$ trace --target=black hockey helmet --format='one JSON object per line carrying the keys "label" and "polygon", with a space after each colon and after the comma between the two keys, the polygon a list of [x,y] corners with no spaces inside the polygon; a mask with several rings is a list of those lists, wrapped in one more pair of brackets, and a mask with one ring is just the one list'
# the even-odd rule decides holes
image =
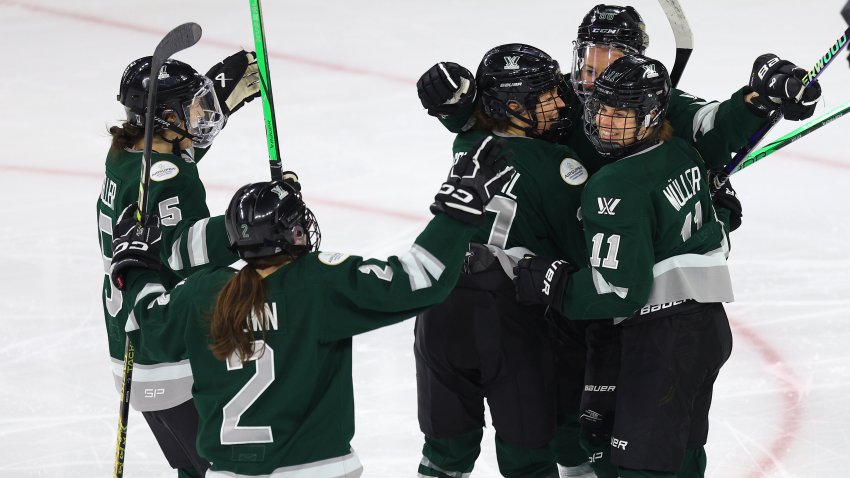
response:
{"label": "black hockey helmet", "polygon": [[[630,55],[618,59],[609,66],[596,81],[595,87],[585,107],[584,116],[585,133],[601,155],[612,157],[621,157],[643,149],[656,143],[658,132],[665,119],[672,86],[667,70],[661,62],[641,55]],[[629,127],[627,117],[634,117],[633,125]],[[621,115],[622,110],[629,110],[628,115]],[[619,110],[616,115],[612,114],[614,109]],[[652,132],[646,133],[648,128],[653,128]]]}
{"label": "black hockey helmet", "polygon": [[[211,81],[186,63],[168,58],[159,69],[154,122],[154,132],[170,129],[186,137],[191,137],[195,146],[204,147],[209,145],[224,125],[225,118],[222,112]],[[144,129],[147,103],[146,93],[150,77],[151,57],[147,56],[134,61],[126,67],[122,76],[117,99],[125,108],[128,123]],[[169,123],[165,117],[165,112],[174,112],[179,119],[180,124]]]}
{"label": "black hockey helmet", "polygon": [[284,254],[297,258],[320,248],[321,234],[315,217],[303,201],[301,194],[296,186],[286,181],[273,181],[248,184],[239,189],[232,198],[225,214],[225,224],[230,248],[245,260],[256,259]]}
{"label": "black hockey helmet", "polygon": [[620,45],[631,53],[643,54],[648,46],[649,38],[645,30],[645,25],[643,19],[633,7],[600,4],[594,7],[586,14],[578,28],[576,43],[591,42],[601,44],[607,44]]}
{"label": "black hockey helmet", "polygon": [[599,4],[587,13],[579,26],[573,50],[573,63],[571,73],[571,85],[580,98],[586,100],[597,76],[612,62],[621,56],[631,54],[644,54],[649,43],[643,19],[633,7]]}
{"label": "black hockey helmet", "polygon": [[[518,119],[530,125],[525,129],[528,136],[541,136],[535,132],[538,128],[534,112],[541,95],[556,88],[560,96],[566,89],[566,84],[558,63],[550,55],[535,47],[526,44],[515,43],[498,46],[486,52],[478,68],[476,75],[477,85],[485,115],[497,120]],[[558,135],[569,126],[569,114],[563,110],[557,120],[548,122],[543,129],[545,135]],[[514,101],[531,114],[529,119],[512,110],[507,106]]]}

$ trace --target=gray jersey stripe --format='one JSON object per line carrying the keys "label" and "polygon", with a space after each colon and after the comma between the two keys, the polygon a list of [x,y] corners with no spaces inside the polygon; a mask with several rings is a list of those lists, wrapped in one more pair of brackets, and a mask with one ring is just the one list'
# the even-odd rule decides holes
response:
{"label": "gray jersey stripe", "polygon": [[170,268],[174,271],[182,270],[183,264],[182,258],[180,254],[181,237],[178,237],[172,245],[171,254],[168,260],[168,264]]}
{"label": "gray jersey stripe", "polygon": [[431,253],[419,245],[414,243],[410,251],[423,266],[426,270],[435,280],[439,280],[445,269],[445,265]]}
{"label": "gray jersey stripe", "polygon": [[[423,456],[420,465],[424,467],[438,472],[446,475],[453,478],[467,478],[471,476],[471,473],[467,472],[462,472],[445,470],[441,468],[432,462],[426,457]],[[417,477],[424,477],[426,476],[418,473]]]}
{"label": "gray jersey stripe", "polygon": [[189,256],[190,266],[198,266],[207,264],[209,261],[207,250],[206,229],[209,219],[208,217],[198,221],[189,229],[187,243]]}
{"label": "gray jersey stripe", "polygon": [[[143,288],[136,298],[134,305],[134,307],[140,303],[145,297],[154,294],[162,294],[166,292],[164,287],[158,283],[148,283]],[[125,332],[131,332],[139,329],[139,325],[136,319],[133,311],[131,311],[125,325]]]}
{"label": "gray jersey stripe", "polygon": [[409,276],[411,290],[414,291],[421,289],[426,288],[431,286],[431,281],[426,272],[425,268],[411,249],[411,250],[399,256],[399,259],[405,272]]}
{"label": "gray jersey stripe", "polygon": [[713,102],[699,109],[695,114],[693,120],[693,126],[694,142],[696,140],[710,131],[714,128],[716,115],[721,103]]}
{"label": "gray jersey stripe", "polygon": [[700,303],[734,302],[731,280],[727,266],[723,264],[706,267],[690,267],[686,266],[671,268],[656,276],[653,282],[649,297],[646,305],[653,305],[687,299],[693,299]]}
{"label": "gray jersey stripe", "polygon": [[629,292],[628,288],[621,287],[612,285],[611,283],[607,282],[597,268],[591,268],[591,274],[595,289],[598,294],[614,293],[621,298],[625,298]]}

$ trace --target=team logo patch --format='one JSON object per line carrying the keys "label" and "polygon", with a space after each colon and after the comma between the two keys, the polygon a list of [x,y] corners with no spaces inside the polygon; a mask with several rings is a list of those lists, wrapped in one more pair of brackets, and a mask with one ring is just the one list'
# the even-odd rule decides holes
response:
{"label": "team logo patch", "polygon": [[339,264],[345,261],[349,256],[348,254],[328,252],[323,252],[318,255],[318,259],[323,263],[327,265],[334,266]]}
{"label": "team logo patch", "polygon": [[150,175],[151,180],[158,182],[167,180],[177,176],[179,172],[179,168],[174,164],[168,161],[162,160],[152,165]]}
{"label": "team logo patch", "polygon": [[614,198],[598,197],[597,200],[599,209],[597,214],[604,215],[615,215],[615,209],[622,200],[618,198]]}
{"label": "team logo patch", "polygon": [[588,172],[582,164],[576,160],[571,158],[564,158],[560,164],[560,173],[563,180],[569,185],[576,186],[584,184],[587,180],[589,176]]}

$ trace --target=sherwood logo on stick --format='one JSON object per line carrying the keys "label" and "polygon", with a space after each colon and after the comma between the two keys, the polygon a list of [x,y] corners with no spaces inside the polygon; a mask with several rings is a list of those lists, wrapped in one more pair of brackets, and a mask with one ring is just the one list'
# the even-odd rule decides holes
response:
{"label": "sherwood logo on stick", "polygon": [[833,58],[840,51],[847,41],[847,33],[846,30],[844,35],[842,35],[830,49],[804,77],[802,83],[806,85],[816,77],[820,72]]}

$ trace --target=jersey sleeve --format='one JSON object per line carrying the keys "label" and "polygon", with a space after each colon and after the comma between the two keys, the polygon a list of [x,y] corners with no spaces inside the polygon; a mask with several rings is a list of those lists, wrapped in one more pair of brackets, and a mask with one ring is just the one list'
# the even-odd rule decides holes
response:
{"label": "jersey sleeve", "polygon": [[[444,300],[457,282],[468,245],[475,228],[441,214],[437,214],[406,253],[383,260],[350,256],[334,268],[328,289],[329,300],[335,310],[341,310],[342,314],[325,314],[323,340],[330,341],[338,340],[405,320]],[[323,253],[317,256],[319,260],[324,262]]]}
{"label": "jersey sleeve", "polygon": [[184,161],[173,156],[153,163],[152,172],[165,171],[173,167],[175,171],[163,174],[158,178],[152,178],[149,200],[150,208],[160,216],[162,227],[162,258],[164,263],[181,278],[187,277],[198,268],[208,266],[228,266],[239,258],[228,249],[223,216],[211,217],[206,202],[206,192],[199,176],[197,166],[194,162]]}
{"label": "jersey sleeve", "polygon": [[618,178],[606,179],[601,171],[589,183],[584,192],[581,211],[584,221],[589,266],[581,269],[570,277],[563,302],[562,311],[567,317],[577,319],[596,319],[631,316],[634,312],[645,304],[652,285],[654,260],[653,237],[654,218],[648,193],[638,186]]}
{"label": "jersey sleeve", "polygon": [[443,126],[452,133],[460,133],[469,130],[474,124],[473,115],[477,101],[460,108],[456,114],[450,116],[446,115],[439,116],[438,119]]}
{"label": "jersey sleeve", "polygon": [[765,123],[766,119],[758,116],[751,112],[744,101],[746,86],[737,91],[728,99],[722,102],[707,101],[677,89],[672,91],[667,118],[673,126],[675,135],[691,143],[702,155],[709,169],[720,169],[728,163],[732,155],[747,144],[750,137],[758,131]]}
{"label": "jersey sleeve", "polygon": [[125,295],[127,299],[129,310],[125,331],[136,340],[137,353],[141,353],[150,359],[159,362],[176,362],[185,358],[186,350],[183,331],[186,314],[172,313],[171,294],[180,290],[182,283],[177,285],[171,293],[161,283],[157,274],[149,271],[131,271]]}

